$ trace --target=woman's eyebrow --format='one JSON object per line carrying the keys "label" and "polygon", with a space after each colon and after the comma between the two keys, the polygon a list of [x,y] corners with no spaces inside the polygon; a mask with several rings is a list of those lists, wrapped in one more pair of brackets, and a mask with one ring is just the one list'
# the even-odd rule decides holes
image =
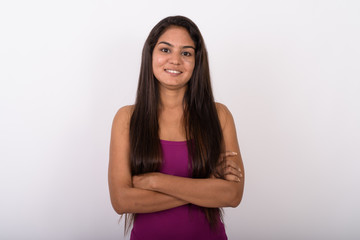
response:
{"label": "woman's eyebrow", "polygon": [[[159,45],[160,44],[164,44],[170,46],[171,47],[175,47],[173,45],[167,42],[163,41],[162,41],[157,44]],[[184,46],[181,48],[191,48],[195,50],[196,50],[195,47],[191,46]]]}

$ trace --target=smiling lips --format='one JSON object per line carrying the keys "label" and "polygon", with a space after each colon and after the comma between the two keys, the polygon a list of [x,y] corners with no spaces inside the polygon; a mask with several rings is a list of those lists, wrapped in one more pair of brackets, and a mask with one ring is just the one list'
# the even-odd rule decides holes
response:
{"label": "smiling lips", "polygon": [[165,71],[171,74],[180,74],[183,72],[179,71],[170,69],[165,69]]}

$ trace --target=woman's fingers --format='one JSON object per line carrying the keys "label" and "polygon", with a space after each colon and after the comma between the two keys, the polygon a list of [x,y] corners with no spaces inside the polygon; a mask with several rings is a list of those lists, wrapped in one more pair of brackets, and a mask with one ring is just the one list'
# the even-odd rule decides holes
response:
{"label": "woman's fingers", "polygon": [[218,164],[218,167],[225,169],[230,167],[235,169],[240,172],[241,172],[241,169],[236,161],[232,160],[234,159],[226,158],[227,157],[236,156],[237,154],[238,153],[228,151],[230,152],[227,152],[222,154],[223,158]]}
{"label": "woman's fingers", "polygon": [[236,176],[231,174],[228,174],[224,176],[225,180],[229,181],[240,182],[241,180],[242,179]]}
{"label": "woman's fingers", "polygon": [[220,156],[220,160],[216,169],[216,171],[214,174],[215,177],[219,178],[223,176],[225,180],[232,181],[240,182],[240,181],[243,176],[241,169],[238,164],[235,160],[234,160],[230,158],[237,155],[237,153],[236,152],[228,151],[226,152],[221,154]]}
{"label": "woman's fingers", "polygon": [[221,153],[220,156],[222,158],[230,156],[235,156],[238,154],[236,152],[228,151],[224,152],[226,153]]}
{"label": "woman's fingers", "polygon": [[[228,162],[229,160],[225,158],[235,156],[238,154],[236,152],[228,151],[224,153],[222,153],[220,154],[220,158],[218,162],[218,167],[224,168],[223,167],[228,165]],[[234,163],[229,163],[233,165],[235,164],[236,166],[236,163],[232,161]],[[235,165],[234,167],[236,167]]]}
{"label": "woman's fingers", "polygon": [[235,176],[239,178],[243,177],[243,175],[240,168],[235,168],[231,166],[227,166],[229,167],[225,167],[223,171],[224,173],[224,175],[226,175],[230,174]]}
{"label": "woman's fingers", "polygon": [[231,167],[238,170],[238,171],[242,171],[241,170],[237,162],[233,160],[229,159],[226,159],[224,164],[222,165],[224,168]]}

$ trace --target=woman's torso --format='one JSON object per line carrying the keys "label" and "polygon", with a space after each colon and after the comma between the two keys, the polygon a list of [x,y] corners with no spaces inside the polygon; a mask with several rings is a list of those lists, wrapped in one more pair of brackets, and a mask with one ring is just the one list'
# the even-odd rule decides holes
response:
{"label": "woman's torso", "polygon": [[[140,214],[136,214],[133,228],[131,234],[131,240],[150,240],[154,239],[159,240],[165,239],[180,240],[189,240],[193,239],[200,240],[220,240],[227,239],[223,223],[219,219],[218,224],[215,229],[211,229],[205,215],[199,206],[188,204],[182,206],[162,211],[152,213]],[[161,140],[162,153],[163,159],[162,167],[160,171],[162,173],[183,177],[191,177],[191,169],[188,156],[187,143],[186,141],[182,141],[178,142]]]}

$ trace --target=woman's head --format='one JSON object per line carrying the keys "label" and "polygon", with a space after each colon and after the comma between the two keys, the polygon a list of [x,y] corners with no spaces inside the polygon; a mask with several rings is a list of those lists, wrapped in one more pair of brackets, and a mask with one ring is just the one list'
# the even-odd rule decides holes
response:
{"label": "woman's head", "polygon": [[[144,45],[142,54],[142,58],[139,82],[138,92],[142,97],[146,97],[151,101],[158,91],[157,87],[158,83],[154,77],[153,60],[152,58],[155,46],[157,45],[160,37],[169,29],[175,27],[185,29],[193,42],[195,49],[195,53],[194,66],[189,83],[191,93],[190,95],[194,96],[198,95],[201,99],[203,94],[199,92],[209,92],[210,86],[210,78],[207,53],[203,38],[199,29],[190,19],[182,16],[171,16],[160,21],[151,31]],[[153,96],[146,95],[144,91],[147,92]]]}

